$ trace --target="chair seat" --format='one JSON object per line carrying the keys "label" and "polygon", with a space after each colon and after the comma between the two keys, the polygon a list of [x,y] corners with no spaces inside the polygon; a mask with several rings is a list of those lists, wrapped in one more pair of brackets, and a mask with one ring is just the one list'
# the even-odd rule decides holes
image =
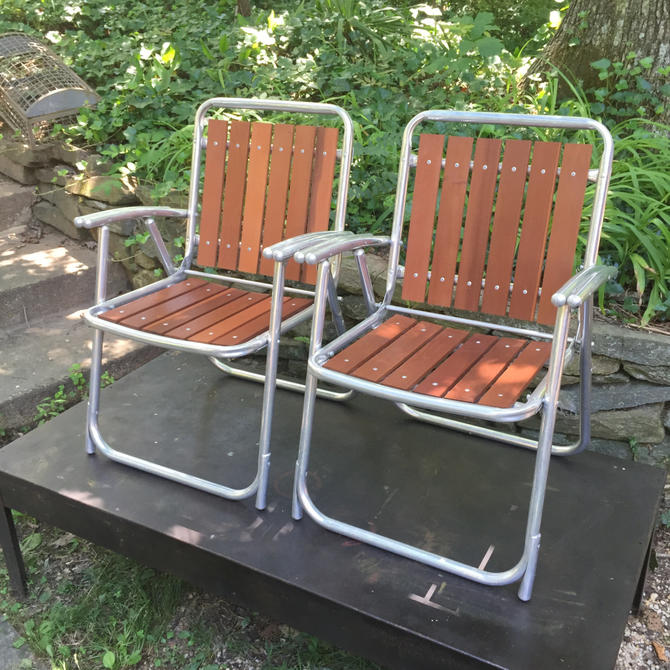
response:
{"label": "chair seat", "polygon": [[[136,299],[100,314],[100,318],[124,326],[176,339],[217,345],[230,346],[243,343],[268,330],[272,297],[265,293],[254,292],[207,281],[194,277],[190,277],[155,292]],[[281,316],[286,319],[311,305],[311,300],[303,298],[285,297]]]}
{"label": "chair seat", "polygon": [[379,326],[337,353],[323,366],[329,369],[390,387],[443,398],[502,408],[511,407],[548,360],[551,352],[551,342],[484,334],[450,327],[401,315],[394,315]]}

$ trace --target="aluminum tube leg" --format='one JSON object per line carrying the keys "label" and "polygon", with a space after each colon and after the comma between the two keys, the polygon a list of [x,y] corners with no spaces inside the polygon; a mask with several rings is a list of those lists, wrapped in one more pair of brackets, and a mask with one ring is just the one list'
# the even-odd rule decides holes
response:
{"label": "aluminum tube leg", "polygon": [[[317,378],[308,368],[306,379],[298,456],[295,470],[292,507],[292,517],[296,520],[301,519],[303,512],[298,493],[300,487],[306,479],[310,448],[317,388]],[[316,286],[315,305],[311,331],[309,358],[320,348],[325,317],[326,294],[329,280],[331,276],[329,262],[323,262],[319,267]]]}
{"label": "aluminum tube leg", "polygon": [[256,495],[256,508],[262,510],[266,508],[267,486],[270,463],[270,448],[272,421],[277,375],[278,353],[279,348],[284,287],[284,262],[275,262],[273,285],[273,292],[269,328],[269,340],[266,361],[265,381],[263,395],[258,462],[259,485]]}
{"label": "aluminum tube leg", "polygon": [[104,332],[96,328],[93,335],[91,358],[88,401],[87,406],[86,435],[86,452],[89,454],[94,454],[96,449],[91,434],[91,427],[97,424],[97,420],[99,409],[101,384],[102,366],[102,355]]}
{"label": "aluminum tube leg", "polygon": [[346,330],[342,313],[338,299],[335,283],[331,273],[329,273],[327,288],[328,292],[328,299],[335,328],[338,335],[341,335]]}
{"label": "aluminum tube leg", "polygon": [[554,345],[549,365],[550,373],[548,384],[547,396],[544,402],[543,413],[538,443],[526,534],[526,547],[528,551],[528,563],[518,591],[518,597],[525,602],[531,598],[540,546],[540,527],[551,455],[551,451],[561,373],[568,332],[569,313],[565,307],[557,319],[557,324],[554,337]]}
{"label": "aluminum tube leg", "polygon": [[356,261],[361,281],[363,296],[366,306],[369,315],[373,314],[376,309],[374,291],[365,256],[365,252],[363,249],[359,249],[354,252],[354,256]]}
{"label": "aluminum tube leg", "polygon": [[591,401],[592,379],[592,349],[591,345],[593,308],[593,299],[591,295],[582,306],[582,339],[580,351],[580,438],[579,447],[572,453],[578,453],[584,450],[591,440]]}

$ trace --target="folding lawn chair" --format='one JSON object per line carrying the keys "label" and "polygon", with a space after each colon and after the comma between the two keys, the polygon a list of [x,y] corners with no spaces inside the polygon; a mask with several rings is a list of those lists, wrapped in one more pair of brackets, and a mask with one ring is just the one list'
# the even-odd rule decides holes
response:
{"label": "folding lawn chair", "polygon": [[[76,218],[76,226],[99,229],[96,304],[85,313],[85,319],[94,329],[86,444],[88,454],[98,449],[111,459],[229,499],[241,499],[255,494],[258,509],[265,507],[274,390],[276,385],[302,392],[303,384],[276,378],[279,335],[311,316],[313,291],[308,288],[285,288],[285,278],[313,285],[316,269],[299,265],[290,258],[304,244],[332,233],[343,229],[352,146],[352,123],[346,112],[335,105],[216,97],[203,103],[196,113],[188,210],[165,207],[133,207],[104,211]],[[98,424],[103,338],[104,331],[165,348],[203,354],[224,371],[242,378],[265,382],[257,470],[252,482],[244,488],[234,488],[113,449],[102,437]],[[122,296],[105,299],[110,222],[142,218],[160,254],[166,278]],[[155,217],[186,217],[185,259],[175,268],[155,223]],[[337,121],[333,127],[230,120],[231,110],[245,110],[257,118],[260,112],[293,117],[327,116]],[[255,352],[268,345],[265,375],[234,367],[226,362]],[[289,251],[274,264],[260,255],[262,249],[281,240],[298,236],[282,247]],[[273,305],[270,293],[272,285],[265,276],[273,271],[278,295]],[[336,400],[347,396],[348,392],[328,391],[323,394]],[[334,187],[337,191],[335,210],[331,212]],[[334,296],[334,277],[330,277],[331,292]],[[220,270],[215,274],[202,271],[207,268]],[[336,300],[332,311],[340,317]],[[239,275],[250,272],[254,279]]]}
{"label": "folding lawn chair", "polygon": [[[615,273],[613,268],[595,264],[612,159],[612,141],[607,129],[592,119],[429,110],[416,116],[407,126],[403,141],[391,238],[357,236],[317,243],[297,253],[295,258],[319,265],[298,462],[296,468],[293,515],[298,520],[304,512],[328,529],[480,583],[502,586],[523,578],[518,597],[530,599],[540,541],[540,524],[550,455],[580,452],[589,441],[590,337],[593,292]],[[316,506],[306,488],[316,386],[319,379],[390,400],[414,417],[537,451],[523,553],[517,565],[503,572],[487,571],[326,516]],[[347,250],[360,254],[365,246],[390,246],[387,288],[382,301],[375,305],[369,282],[363,284],[371,315],[327,345],[321,344],[330,258]],[[581,435],[578,443],[568,446],[552,446],[558,394],[564,361],[579,350],[581,357]],[[534,440],[466,421],[512,422],[542,413],[539,438]],[[591,169],[592,144],[521,140],[536,128],[562,136],[569,132],[594,139],[601,149],[599,167]],[[575,266],[575,253],[588,179],[597,181],[584,256]],[[417,157],[411,147],[418,126],[431,122],[442,132],[447,122],[480,137],[420,134]],[[408,235],[402,238],[411,170],[414,174]],[[391,304],[397,278],[403,277],[402,298],[406,306]],[[576,308],[579,318],[576,334],[569,336],[570,315]],[[522,393],[540,372],[543,378],[523,400]],[[403,238],[406,242],[404,268],[399,264]]]}

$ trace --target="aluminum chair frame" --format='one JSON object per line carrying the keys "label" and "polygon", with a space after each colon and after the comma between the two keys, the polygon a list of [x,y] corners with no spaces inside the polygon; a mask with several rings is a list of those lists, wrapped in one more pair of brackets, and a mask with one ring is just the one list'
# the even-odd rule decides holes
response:
{"label": "aluminum chair frame", "polygon": [[[192,268],[199,242],[198,228],[202,153],[207,144],[205,133],[208,111],[217,109],[296,113],[302,115],[325,115],[339,118],[343,131],[341,148],[338,152],[340,167],[333,230],[307,233],[283,242],[283,246],[294,252],[307,244],[335,235],[343,235],[349,175],[352,153],[353,124],[345,109],[329,104],[231,98],[213,98],[203,103],[196,112],[192,158],[192,171],[187,209],[142,206],[114,209],[77,217],[74,224],[85,229],[99,229],[95,297],[95,305],[84,313],[85,321],[94,328],[86,433],[86,452],[91,455],[98,450],[112,460],[228,499],[237,500],[256,495],[256,508],[263,509],[266,505],[272,417],[275,386],[297,391],[304,390],[303,384],[277,378],[279,336],[312,316],[313,305],[282,321],[281,303],[285,292],[297,296],[313,296],[313,291],[284,286],[285,268],[293,253],[274,265],[273,283],[232,276],[211,275]],[[205,355],[222,370],[234,376],[264,383],[257,469],[253,480],[244,488],[234,488],[150,461],[113,448],[102,436],[99,425],[103,340],[104,332],[169,349]],[[217,345],[188,341],[134,329],[102,319],[100,314],[179,282],[188,277],[198,277],[213,281],[222,281],[245,288],[275,290],[268,330],[239,345]],[[141,219],[156,246],[166,277],[153,284],[110,299],[106,295],[109,254],[109,225],[115,221]],[[156,217],[186,217],[185,254],[180,266],[175,268],[155,222]],[[241,357],[259,350],[268,347],[264,375],[231,366],[224,361]],[[352,391],[322,391],[323,397],[339,400],[349,397]],[[334,268],[328,280],[331,296],[335,296],[338,268]],[[343,328],[338,302],[334,299],[332,308],[337,328]]]}
{"label": "aluminum chair frame", "polygon": [[[306,512],[318,524],[332,531],[483,584],[504,585],[520,580],[519,599],[530,600],[535,575],[540,541],[540,526],[551,453],[574,453],[584,448],[589,439],[590,337],[593,293],[614,274],[615,269],[595,264],[613,153],[612,137],[603,125],[590,119],[566,117],[484,113],[433,110],[418,114],[407,125],[403,138],[392,232],[388,238],[361,235],[317,243],[296,253],[296,259],[319,266],[298,460],[296,464],[292,516],[297,520]],[[402,272],[399,262],[410,166],[412,162],[412,137],[418,126],[427,121],[593,130],[601,137],[603,149],[596,177],[596,191],[583,268],[552,295],[551,301],[557,309],[553,331],[548,333],[536,328],[522,328],[395,306],[391,303],[397,278]],[[412,416],[535,450],[535,468],[522,555],[518,562],[506,571],[494,572],[445,557],[327,516],[320,511],[310,496],[306,485],[317,387],[319,380],[339,384],[395,403]],[[474,326],[495,327],[521,336],[547,339],[553,343],[546,377],[524,402],[516,402],[511,408],[500,408],[430,396],[397,389],[329,369],[323,366],[333,355],[382,322],[391,313],[407,313]],[[385,295],[367,318],[325,346],[322,340],[331,257],[349,251],[360,254],[365,246],[389,246],[389,263]],[[583,382],[580,441],[569,447],[552,447],[560,380],[566,356],[581,344]],[[517,421],[542,412],[539,439],[534,441],[440,416],[436,413],[456,414],[469,418],[503,422]],[[573,310],[578,310],[580,316],[576,337],[569,338],[570,317]],[[373,304],[369,284],[363,282],[366,303]]]}

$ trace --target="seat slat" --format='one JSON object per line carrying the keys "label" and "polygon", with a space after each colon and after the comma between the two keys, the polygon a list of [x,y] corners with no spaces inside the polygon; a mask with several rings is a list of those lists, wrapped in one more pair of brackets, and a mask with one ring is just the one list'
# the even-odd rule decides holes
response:
{"label": "seat slat", "polygon": [[241,300],[242,303],[247,302],[247,304],[241,309],[212,325],[188,337],[187,340],[205,343],[213,343],[219,338],[224,335],[235,331],[242,326],[256,317],[269,311],[271,307],[271,296],[261,294],[261,300],[254,299],[251,294]]}
{"label": "seat slat", "polygon": [[221,291],[225,291],[225,287],[211,283],[207,285],[198,287],[196,289],[162,302],[155,306],[137,313],[122,320],[121,324],[128,327],[144,329],[145,326],[159,319],[163,319],[173,313],[187,307]]}
{"label": "seat slat", "polygon": [[477,139],[471,179],[463,238],[454,306],[458,309],[478,311],[481,293],[481,286],[491,223],[494,193],[498,175],[498,168],[501,146],[500,139]]}
{"label": "seat slat", "polygon": [[[310,201],[309,214],[306,232],[317,232],[327,230],[329,226],[331,207],[333,196],[333,183],[337,153],[338,137],[339,133],[337,128],[323,127],[318,127],[316,134],[316,150],[312,176],[312,191]],[[303,282],[312,284],[316,283],[316,265],[302,264],[301,278]]]}
{"label": "seat slat", "polygon": [[526,198],[524,216],[514,279],[514,286],[510,302],[509,317],[526,320],[533,320],[535,311],[546,242],[549,219],[552,207],[558,161],[561,147],[560,143],[551,142],[536,142],[534,146]]}
{"label": "seat slat", "polygon": [[508,306],[509,288],[511,280],[526,181],[531,142],[526,140],[510,140],[506,142],[500,177],[486,273],[486,281],[482,302],[482,311],[489,314],[506,315]]}
{"label": "seat slat", "polygon": [[351,373],[356,376],[374,382],[379,382],[392,371],[410,357],[430,339],[443,329],[439,325],[428,322],[417,322],[390,344],[360,366]]}
{"label": "seat slat", "polygon": [[227,288],[225,290],[171,314],[168,317],[153,321],[143,328],[144,330],[158,334],[164,334],[227,303],[232,301],[245,294],[245,292],[235,288]]}
{"label": "seat slat", "polygon": [[419,143],[414,192],[410,219],[402,296],[404,300],[422,303],[426,300],[426,287],[432,242],[444,140],[444,135],[421,134]]}
{"label": "seat slat", "polygon": [[266,294],[258,293],[250,293],[244,292],[241,296],[220,306],[165,333],[166,336],[181,339],[185,339],[246,308],[251,304],[268,297]]}
{"label": "seat slat", "polygon": [[325,363],[324,367],[347,374],[385,347],[407,330],[416,322],[412,319],[401,315],[395,315],[373,330],[369,332],[337,354]]}
{"label": "seat slat", "polygon": [[247,170],[247,162],[249,146],[250,122],[232,121],[230,125],[230,137],[222,213],[221,234],[221,240],[217,262],[219,267],[233,270],[237,268],[241,227],[241,221]]}
{"label": "seat slat", "polygon": [[451,305],[454,278],[461,235],[467,186],[468,182],[470,161],[472,154],[473,138],[455,136],[448,139],[444,172],[431,270],[431,278],[428,296],[428,301],[433,304],[447,306]]}
{"label": "seat slat", "polygon": [[414,390],[418,393],[435,396],[444,396],[475,362],[481,358],[496,342],[497,338],[491,335],[473,334],[442,363],[419,383]]}
{"label": "seat slat", "polygon": [[225,170],[227,143],[228,125],[226,121],[211,119],[208,123],[208,133],[201,215],[199,228],[200,242],[198,249],[197,261],[199,265],[206,267],[212,267],[216,265],[217,259],[219,234],[221,219],[222,198],[225,179]]}
{"label": "seat slat", "polygon": [[190,278],[147,295],[115,308],[101,314],[99,318],[114,322],[119,322],[128,317],[160,304],[165,301],[187,292],[192,291],[209,282],[197,278]]}
{"label": "seat slat", "polygon": [[[263,232],[263,248],[267,247],[282,240],[286,215],[288,189],[294,130],[294,125],[276,124],[274,128],[267,199]],[[273,261],[261,257],[260,266],[260,273],[272,276],[273,272]]]}
{"label": "seat slat", "polygon": [[256,273],[258,269],[263,218],[266,199],[266,192],[272,131],[272,125],[268,123],[252,123],[251,132],[247,180],[246,185],[238,270],[242,272]]}
{"label": "seat slat", "polygon": [[444,396],[449,399],[476,403],[486,390],[524,346],[527,341],[514,338],[501,338],[486,353]]}
{"label": "seat slat", "polygon": [[549,241],[542,284],[542,290],[537,318],[540,323],[552,324],[555,319],[556,309],[551,302],[551,297],[571,275],[574,264],[574,258],[590,164],[592,149],[591,145],[565,144],[560,177],[559,178],[554,209],[552,230]]}
{"label": "seat slat", "polygon": [[509,407],[513,405],[530,382],[548,360],[551,352],[551,343],[530,341],[526,346],[482,397],[480,403],[496,407]]}
{"label": "seat slat", "polygon": [[[295,133],[293,160],[292,165],[287,208],[285,238],[291,238],[306,232],[309,201],[316,131],[316,127],[310,126],[297,126]],[[299,280],[301,271],[300,265],[290,260],[286,268],[286,279]]]}
{"label": "seat slat", "polygon": [[[267,331],[269,327],[270,313],[270,307],[269,305],[267,311],[231,332],[215,340],[214,344],[229,346],[245,342],[262,333]],[[313,302],[309,299],[299,298],[285,297],[283,302],[282,311],[282,319],[286,319],[306,308]]]}
{"label": "seat slat", "polygon": [[469,335],[468,331],[451,328],[443,328],[437,335],[426,343],[412,356],[408,360],[393,371],[384,381],[385,385],[404,390],[410,390],[426,376],[437,365],[463,342]]}

